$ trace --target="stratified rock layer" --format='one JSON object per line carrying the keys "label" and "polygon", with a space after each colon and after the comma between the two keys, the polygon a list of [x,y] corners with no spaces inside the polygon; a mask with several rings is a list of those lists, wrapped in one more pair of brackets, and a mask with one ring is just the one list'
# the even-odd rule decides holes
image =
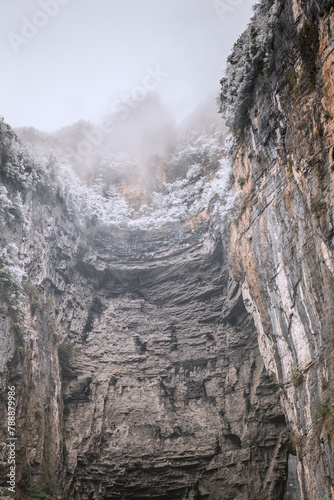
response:
{"label": "stratified rock layer", "polygon": [[8,229],[8,236],[17,242],[29,279],[39,291],[42,305],[31,307],[28,295],[25,316],[26,329],[31,335],[25,339],[25,358],[20,357],[10,335],[4,337],[4,356],[1,369],[4,387],[14,381],[19,388],[19,417],[18,478],[21,486],[38,485],[53,477],[58,486],[58,498],[75,500],[98,499],[175,499],[179,498],[242,499],[280,499],[283,495],[286,476],[286,424],[276,394],[278,388],[264,367],[258,348],[256,332],[252,318],[246,311],[238,284],[230,277],[224,248],[219,235],[211,229],[192,229],[186,225],[167,228],[159,232],[133,233],[92,228],[84,234],[56,201],[46,205],[37,194],[25,200],[29,223],[23,228]]}
{"label": "stratified rock layer", "polygon": [[333,132],[334,100],[333,60],[334,6],[331,2],[310,3],[291,1],[283,5],[274,45],[274,72],[269,76],[259,77],[254,90],[253,105],[249,111],[250,123],[243,138],[236,141],[234,168],[235,175],[244,178],[245,201],[233,229],[231,258],[237,279],[243,283],[243,296],[248,310],[253,314],[258,332],[260,349],[267,369],[274,373],[281,387],[281,400],[298,454],[298,467],[303,499],[326,500],[334,498],[333,429],[332,403],[333,399],[332,348],[334,317],[334,228],[333,195],[334,179]]}
{"label": "stratified rock layer", "polygon": [[244,307],[238,284],[230,280],[222,243],[207,231],[190,232],[181,227],[155,234],[123,235],[98,235],[75,266],[70,288],[64,292],[68,301],[76,300],[75,315],[69,317],[65,314],[69,336],[77,351],[73,361],[73,375],[65,382],[64,401],[66,406],[65,437],[66,490],[70,498],[83,500],[87,498],[231,498],[280,498],[284,487],[286,456],[284,444],[285,422],[275,396],[275,385],[266,372],[259,354],[254,326]]}
{"label": "stratified rock layer", "polygon": [[[272,73],[258,76],[249,113],[250,124],[235,144],[234,171],[245,193],[244,202],[230,232],[223,230],[224,240],[209,222],[166,227],[154,232],[129,232],[82,225],[52,192],[32,191],[7,180],[8,192],[22,191],[26,223],[9,220],[2,236],[4,242],[15,242],[27,273],[24,303],[25,338],[14,333],[14,313],[1,293],[1,345],[0,362],[1,400],[6,401],[7,386],[17,386],[17,478],[19,487],[40,486],[51,481],[57,488],[58,500],[155,499],[283,499],[287,468],[286,423],[292,428],[291,441],[297,456],[302,500],[330,500],[334,498],[332,349],[334,316],[334,259],[333,198],[334,166],[333,6],[331,2],[300,3],[292,0],[281,3],[274,41]],[[5,450],[7,437],[5,404],[0,407],[1,451]],[[306,33],[314,38],[308,47]],[[1,160],[7,155],[2,143]]]}

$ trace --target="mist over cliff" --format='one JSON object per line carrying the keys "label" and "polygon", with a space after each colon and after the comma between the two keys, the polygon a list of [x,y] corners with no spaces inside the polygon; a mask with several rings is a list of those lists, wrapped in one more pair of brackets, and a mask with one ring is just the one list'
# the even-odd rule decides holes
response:
{"label": "mist over cliff", "polygon": [[0,498],[27,500],[187,499],[234,500],[331,500],[334,494],[333,429],[334,221],[333,200],[334,166],[332,53],[334,45],[334,6],[333,1],[263,0],[255,6],[252,19],[229,55],[218,101],[227,126],[218,114],[215,96],[210,96],[182,121],[175,120],[157,93],[149,93],[138,103],[125,101],[94,123],[80,121],[52,133],[30,128],[13,129],[0,120],[0,349]]}

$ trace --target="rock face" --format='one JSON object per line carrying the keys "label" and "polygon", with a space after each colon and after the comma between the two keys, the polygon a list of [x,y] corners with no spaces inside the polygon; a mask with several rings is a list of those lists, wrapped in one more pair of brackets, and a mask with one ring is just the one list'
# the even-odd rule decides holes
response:
{"label": "rock face", "polygon": [[66,494],[72,499],[105,498],[279,498],[283,490],[285,475],[285,421],[276,400],[274,384],[266,372],[259,356],[254,326],[244,307],[238,284],[230,280],[222,243],[211,234],[200,229],[194,232],[178,228],[156,234],[123,235],[99,235],[82,256],[74,271],[75,289],[70,292],[67,300],[80,302],[74,317],[67,318],[71,341],[79,351],[73,360],[73,370],[64,387],[64,401],[67,408],[64,425],[66,480]]}
{"label": "rock face", "polygon": [[243,296],[247,310],[252,313],[257,327],[260,349],[266,368],[274,373],[281,388],[280,395],[298,457],[298,469],[303,499],[334,499],[333,438],[333,398],[332,351],[334,316],[334,259],[333,193],[334,181],[333,128],[334,104],[333,55],[334,11],[332,2],[291,2],[282,3],[279,24],[274,40],[274,69],[272,74],[259,77],[254,88],[253,103],[249,111],[250,122],[243,137],[236,141],[234,168],[235,177],[244,180],[244,202],[233,229],[231,262],[234,266],[236,279],[242,282]]}
{"label": "rock face", "polygon": [[[280,3],[273,41],[272,61],[267,71],[256,76],[248,124],[235,142],[234,174],[245,195],[231,228],[218,228],[209,220],[166,226],[157,231],[124,231],[81,223],[55,190],[31,188],[5,176],[9,137],[1,136],[1,179],[10,193],[23,192],[24,220],[9,216],[14,209],[2,189],[0,198],[8,203],[7,219],[1,211],[2,247],[14,242],[19,250],[17,257],[26,273],[21,295],[8,289],[8,274],[15,272],[0,255],[1,312],[0,399],[7,402],[7,388],[15,384],[17,397],[17,479],[18,489],[47,486],[51,500],[53,485],[58,500],[157,499],[265,500],[272,499],[330,500],[334,498],[333,417],[334,248],[333,209],[334,146],[333,53],[334,3],[285,1]],[[1,453],[5,453],[7,435],[5,403],[0,408]],[[3,487],[6,465],[0,460]],[[284,491],[289,463],[289,490]]]}
{"label": "rock face", "polygon": [[[42,306],[32,314],[27,304],[25,319],[26,326],[40,318],[32,338],[25,342],[25,362],[17,355],[10,335],[4,338],[5,355],[1,370],[5,385],[15,383],[22,388],[19,397],[26,402],[20,413],[19,433],[21,437],[19,451],[20,485],[41,485],[49,473],[58,487],[58,497],[64,499],[136,499],[143,498],[282,499],[286,480],[287,436],[285,420],[276,395],[278,388],[265,368],[259,352],[255,326],[244,305],[239,285],[230,277],[225,247],[219,235],[209,228],[184,226],[171,227],[159,232],[133,233],[92,230],[91,234],[82,234],[73,221],[66,220],[60,206],[48,207],[34,197],[28,200],[30,223],[24,233],[16,232],[21,244],[20,253],[29,277],[39,290]],[[30,399],[24,399],[24,390],[29,382]],[[59,348],[60,369],[57,354],[57,344]],[[30,432],[36,425],[36,435]],[[29,415],[29,423],[22,419]]]}

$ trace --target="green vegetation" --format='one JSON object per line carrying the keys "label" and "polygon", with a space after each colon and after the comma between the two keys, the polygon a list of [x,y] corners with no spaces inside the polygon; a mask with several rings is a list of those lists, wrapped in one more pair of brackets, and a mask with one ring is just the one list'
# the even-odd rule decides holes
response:
{"label": "green vegetation", "polygon": [[55,500],[56,496],[55,494],[55,490],[52,484],[49,483],[39,489],[34,488],[30,488],[28,489],[23,492],[23,499],[26,500]]}
{"label": "green vegetation", "polygon": [[255,193],[254,187],[253,189],[252,187],[248,194],[244,193],[244,194],[240,204],[235,218],[235,222],[238,222],[244,213],[247,207],[253,198]]}
{"label": "green vegetation", "polygon": [[326,417],[329,413],[331,408],[331,405],[329,400],[325,400],[325,401],[318,403],[313,415],[314,422],[316,426],[317,427],[321,427]]}
{"label": "green vegetation", "polygon": [[246,178],[242,176],[239,176],[237,180],[238,185],[242,188],[246,182]]}
{"label": "green vegetation", "polygon": [[322,212],[326,210],[327,206],[326,202],[321,199],[321,195],[319,194],[315,196],[311,196],[310,203],[310,208],[311,212],[319,216],[323,213]]}
{"label": "green vegetation", "polygon": [[313,414],[313,418],[314,424],[316,429],[321,429],[325,420],[331,413],[333,409],[334,399],[334,389],[330,387],[327,391],[323,400],[316,405],[315,410]]}
{"label": "green vegetation", "polygon": [[297,452],[297,456],[300,460],[302,455],[301,450],[304,440],[303,436],[298,432],[294,430],[292,430],[289,434],[289,440],[290,444],[295,452]]}
{"label": "green vegetation", "polygon": [[293,370],[292,373],[291,379],[291,383],[296,387],[300,386],[303,382],[304,378],[303,374],[297,370]]}
{"label": "green vegetation", "polygon": [[329,384],[327,379],[323,376],[321,378],[321,386],[322,390],[326,390],[327,389]]}
{"label": "green vegetation", "polygon": [[[331,346],[330,346],[332,361],[332,373],[329,378],[322,376],[320,380],[321,384],[321,389],[326,392],[323,397],[322,401],[318,402],[314,410],[313,417],[313,421],[316,433],[320,439],[320,433],[326,421],[325,430],[330,433],[334,432],[334,390],[333,381],[334,359],[334,321],[332,321],[331,332]],[[334,286],[332,292],[332,300],[334,305]]]}
{"label": "green vegetation", "polygon": [[285,74],[283,78],[283,84],[286,89],[287,92],[290,93],[294,91],[295,90],[298,78],[298,76],[294,68],[293,68],[286,73]]}
{"label": "green vegetation", "polygon": [[289,440],[291,444],[292,444],[294,448],[298,448],[302,445],[303,441],[303,436],[302,438],[301,434],[294,430],[292,430],[289,434]]}
{"label": "green vegetation", "polygon": [[323,166],[322,163],[318,163],[317,168],[317,176],[319,184],[322,184],[324,181],[326,177],[326,171]]}
{"label": "green vegetation", "polygon": [[42,303],[40,297],[40,295],[35,285],[31,283],[24,283],[23,285],[23,289],[26,294],[29,298],[30,300],[31,314],[34,315],[36,311],[38,311],[42,309]]}
{"label": "green vegetation", "polygon": [[[325,393],[322,401],[318,402],[314,410],[313,417],[313,421],[315,430],[319,437],[320,432],[326,420],[328,421],[326,427],[333,431],[334,431],[334,414],[333,410],[334,400],[334,389],[333,384],[332,373],[328,379],[322,376],[320,381],[321,383],[321,388]],[[332,370],[334,370],[334,322],[332,322],[331,333],[331,342]],[[332,293],[332,299],[334,305],[334,287]],[[331,419],[327,418],[331,416]]]}
{"label": "green vegetation", "polygon": [[289,159],[287,162],[287,168],[290,175],[292,175],[293,171],[293,164],[291,160]]}

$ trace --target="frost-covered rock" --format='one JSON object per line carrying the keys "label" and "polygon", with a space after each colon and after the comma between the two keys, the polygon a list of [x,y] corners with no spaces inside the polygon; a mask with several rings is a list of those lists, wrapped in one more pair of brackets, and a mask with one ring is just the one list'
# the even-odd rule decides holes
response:
{"label": "frost-covered rock", "polygon": [[279,8],[279,4],[278,0],[263,0],[254,6],[254,14],[247,28],[243,33],[235,44],[232,52],[227,61],[227,67],[224,76],[221,81],[221,93],[220,97],[221,105],[221,111],[231,129],[235,132],[241,129],[247,124],[248,118],[248,109],[252,101],[252,97],[253,89],[256,79],[260,74],[271,70],[273,58],[272,53],[272,41],[275,27],[277,24],[277,13]]}

